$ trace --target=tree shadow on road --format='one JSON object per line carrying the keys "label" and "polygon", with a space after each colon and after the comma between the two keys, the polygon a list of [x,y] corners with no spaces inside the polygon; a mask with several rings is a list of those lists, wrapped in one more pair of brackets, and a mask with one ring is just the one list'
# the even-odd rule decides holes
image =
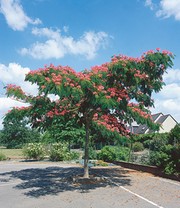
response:
{"label": "tree shadow on road", "polygon": [[129,185],[131,181],[128,175],[129,171],[121,168],[90,168],[90,175],[95,176],[103,176],[104,180],[99,180],[91,182],[92,181],[77,182],[72,179],[83,174],[83,169],[79,167],[67,167],[63,168],[54,166],[56,167],[39,168],[25,169],[18,171],[13,171],[0,174],[0,176],[8,177],[14,180],[20,179],[21,181],[19,184],[13,187],[14,189],[23,190],[25,195],[29,197],[33,197],[37,198],[43,196],[52,195],[56,195],[62,192],[69,191],[77,191],[82,193],[86,193],[94,189],[104,187],[109,187]]}

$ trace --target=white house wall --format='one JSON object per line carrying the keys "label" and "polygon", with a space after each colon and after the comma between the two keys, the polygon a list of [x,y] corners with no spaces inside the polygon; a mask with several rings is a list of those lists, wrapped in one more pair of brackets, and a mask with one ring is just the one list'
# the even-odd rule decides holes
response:
{"label": "white house wall", "polygon": [[162,127],[160,128],[159,133],[163,133],[170,132],[170,130],[174,128],[176,125],[177,124],[175,120],[170,116],[169,115],[163,123],[162,122]]}

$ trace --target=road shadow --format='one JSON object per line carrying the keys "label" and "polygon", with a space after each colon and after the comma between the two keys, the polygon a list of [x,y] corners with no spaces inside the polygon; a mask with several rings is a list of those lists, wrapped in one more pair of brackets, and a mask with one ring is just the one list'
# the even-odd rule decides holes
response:
{"label": "road shadow", "polygon": [[83,175],[83,168],[79,167],[59,167],[53,166],[55,167],[25,169],[18,171],[5,172],[0,174],[0,177],[8,177],[12,180],[20,179],[21,182],[13,187],[14,189],[23,190],[23,192],[26,196],[31,197],[37,198],[43,196],[52,195],[56,195],[62,192],[69,191],[77,191],[81,193],[87,193],[94,189],[104,187],[110,187],[118,186],[131,185],[131,181],[128,174],[129,170],[124,170],[121,168],[90,168],[90,175],[95,176],[103,176],[104,180],[99,180],[95,182],[91,183],[91,181],[86,181],[82,183],[72,180],[78,176]]}

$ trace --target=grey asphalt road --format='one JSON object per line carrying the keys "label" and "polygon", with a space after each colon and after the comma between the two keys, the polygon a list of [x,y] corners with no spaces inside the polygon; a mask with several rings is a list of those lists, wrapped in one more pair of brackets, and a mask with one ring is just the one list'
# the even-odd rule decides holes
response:
{"label": "grey asphalt road", "polygon": [[83,173],[82,167],[76,164],[55,163],[45,162],[29,162],[7,161],[5,162],[0,162],[0,208],[77,208],[141,208],[154,208],[158,207],[165,208],[180,208],[180,182],[153,176],[153,175],[123,168],[118,166],[105,167],[91,168],[90,173],[96,176],[102,176],[107,180],[88,183],[90,182],[73,182],[70,177],[80,175]]}

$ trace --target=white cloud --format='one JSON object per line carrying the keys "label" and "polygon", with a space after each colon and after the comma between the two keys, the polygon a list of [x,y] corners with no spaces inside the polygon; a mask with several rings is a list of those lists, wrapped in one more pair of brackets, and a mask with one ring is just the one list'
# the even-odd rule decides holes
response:
{"label": "white cloud", "polygon": [[180,121],[180,112],[179,108],[180,100],[180,69],[169,69],[167,74],[164,75],[164,80],[166,84],[156,97],[155,102],[155,107],[156,108],[152,109],[153,113],[161,112],[165,114],[171,114],[179,123]]}
{"label": "white cloud", "polygon": [[145,2],[145,6],[148,6],[152,11],[154,9],[154,5],[152,1],[153,0],[146,0]]}
{"label": "white cloud", "polygon": [[165,18],[174,17],[176,21],[177,19],[179,22],[180,18],[180,0],[160,0],[160,3],[158,4],[153,3],[153,1],[151,0],[145,0],[145,6],[147,6],[152,10],[156,10],[156,16],[159,17]]}
{"label": "white cloud", "polygon": [[174,16],[176,20],[180,20],[180,0],[161,0],[160,4],[160,8],[157,12],[156,15],[159,17],[170,18],[168,17]]}
{"label": "white cloud", "polygon": [[37,59],[45,59],[56,58],[56,59],[64,57],[66,54],[83,55],[88,59],[93,59],[96,55],[98,50],[105,47],[108,41],[109,37],[107,33],[103,32],[98,32],[96,33],[92,31],[88,32],[86,32],[77,40],[76,40],[71,36],[64,36],[62,35],[60,30],[54,30],[46,28],[34,28],[31,33],[35,35],[35,36],[44,37],[48,39],[44,42],[37,42],[32,45],[28,48],[23,48],[19,51],[23,55],[29,55]]}
{"label": "white cloud", "polygon": [[[0,64],[0,83],[3,83],[3,85],[12,84],[14,84],[20,86],[23,90],[24,91],[30,94],[37,95],[38,90],[36,85],[33,85],[29,82],[25,82],[25,75],[31,70],[28,68],[24,68],[20,65],[16,63],[11,63],[7,66]],[[10,98],[5,97],[5,95],[4,95],[0,97],[0,130],[2,127],[2,118],[7,111],[11,109],[10,108],[17,106],[26,106],[26,104],[14,100]]]}
{"label": "white cloud", "polygon": [[32,45],[31,48],[23,48],[20,50],[20,54],[23,55],[29,55],[36,59],[45,59],[56,58],[56,59],[64,57],[66,50],[63,46],[63,45],[58,44],[55,40],[48,40],[44,43],[39,43],[39,42]]}
{"label": "white cloud", "polygon": [[14,30],[17,30],[22,31],[26,28],[28,24],[34,24],[36,25],[41,23],[41,20],[37,18],[37,19],[34,20],[27,16],[24,11],[22,5],[21,5],[19,0],[0,0],[0,11],[4,16],[8,25]]}
{"label": "white cloud", "polygon": [[174,83],[175,82],[180,83],[180,70],[176,69],[169,69],[165,75],[164,76],[164,82],[168,84],[170,83]]}
{"label": "white cloud", "polygon": [[180,114],[179,107],[180,99],[165,99],[159,100],[161,99],[156,99],[155,102],[155,108],[153,109],[151,109],[153,113],[163,112],[161,113],[165,114],[169,114],[173,116],[176,120],[178,122],[180,122]]}
{"label": "white cloud", "polygon": [[63,26],[63,30],[66,34],[69,30],[69,27],[67,26]]}
{"label": "white cloud", "polygon": [[10,84],[14,84],[22,87],[22,89],[26,92],[30,94],[37,94],[37,86],[35,85],[33,85],[29,82],[23,80],[25,80],[25,76],[30,70],[30,69],[26,67],[24,68],[20,65],[16,63],[11,63],[7,66],[3,65],[5,64],[0,64],[0,82],[4,84],[5,85]]}
{"label": "white cloud", "polygon": [[177,83],[173,83],[171,84],[167,84],[167,85],[163,87],[162,91],[160,93],[161,96],[163,96],[163,98],[174,99],[180,97],[180,82],[179,84]]}

